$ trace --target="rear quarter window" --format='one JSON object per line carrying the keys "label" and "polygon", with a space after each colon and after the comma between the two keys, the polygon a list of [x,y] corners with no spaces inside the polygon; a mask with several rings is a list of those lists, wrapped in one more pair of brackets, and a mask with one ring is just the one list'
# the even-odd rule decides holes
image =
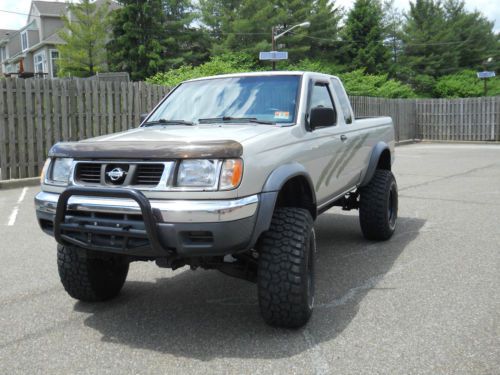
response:
{"label": "rear quarter window", "polygon": [[340,104],[346,124],[348,124],[352,123],[352,114],[349,100],[343,88],[338,79],[331,79],[331,80],[333,88],[339,100]]}

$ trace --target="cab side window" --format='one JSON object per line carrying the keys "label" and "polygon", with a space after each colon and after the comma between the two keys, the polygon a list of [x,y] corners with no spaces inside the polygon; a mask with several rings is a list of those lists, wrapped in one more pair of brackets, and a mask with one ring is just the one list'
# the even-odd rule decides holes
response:
{"label": "cab side window", "polygon": [[[330,108],[335,111],[335,109],[330,91],[328,85],[325,83],[318,82],[314,84],[312,89],[309,108],[311,109],[317,107]],[[336,125],[336,123],[332,123],[331,126]]]}
{"label": "cab side window", "polygon": [[340,103],[341,109],[342,109],[346,125],[347,124],[351,124],[353,119],[352,120],[352,116],[348,97],[347,96],[338,79],[331,79],[332,85],[335,92]]}

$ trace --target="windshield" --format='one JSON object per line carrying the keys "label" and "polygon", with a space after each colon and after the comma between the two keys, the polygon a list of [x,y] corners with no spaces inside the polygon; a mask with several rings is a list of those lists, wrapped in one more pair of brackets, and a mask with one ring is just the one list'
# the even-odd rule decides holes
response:
{"label": "windshield", "polygon": [[260,76],[210,79],[183,83],[164,101],[148,120],[148,123],[162,123],[187,122],[192,123],[233,122],[237,123],[252,120],[251,122],[284,123],[295,123],[296,102],[300,76],[289,76]]}

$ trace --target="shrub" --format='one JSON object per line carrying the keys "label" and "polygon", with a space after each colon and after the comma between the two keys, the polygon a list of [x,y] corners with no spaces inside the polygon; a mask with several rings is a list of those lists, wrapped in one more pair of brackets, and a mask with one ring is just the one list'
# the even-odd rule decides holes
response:
{"label": "shrub", "polygon": [[[483,95],[484,91],[484,81],[477,78],[477,73],[472,70],[465,70],[455,74],[444,76],[438,79],[434,89],[435,96],[445,98],[470,97],[478,97]],[[487,86],[488,84],[488,96],[493,96],[500,95],[500,80],[496,77],[494,78],[488,79]]]}
{"label": "shrub", "polygon": [[[362,69],[342,74],[344,67],[324,61],[305,59],[296,63],[290,64],[283,62],[278,63],[280,70],[303,71],[311,71],[340,76],[349,95],[354,95],[373,96],[391,98],[410,98],[415,97],[415,94],[409,85],[404,84],[393,79],[388,79],[387,74],[381,75],[365,74]],[[172,87],[185,80],[214,75],[254,71],[259,71],[270,70],[270,62],[260,62],[248,54],[235,54],[218,55],[213,57],[207,62],[195,67],[188,65],[177,68],[164,73],[159,73],[147,79],[147,82],[164,85]]]}

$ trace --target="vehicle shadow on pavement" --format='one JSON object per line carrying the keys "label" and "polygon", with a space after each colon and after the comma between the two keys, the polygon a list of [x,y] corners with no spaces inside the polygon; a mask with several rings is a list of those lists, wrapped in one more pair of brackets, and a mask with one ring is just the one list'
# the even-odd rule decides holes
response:
{"label": "vehicle shadow on pavement", "polygon": [[[157,279],[156,283],[131,281],[126,283],[121,295],[113,301],[95,305],[79,302],[75,304],[75,310],[90,314],[85,320],[85,325],[100,332],[104,341],[184,357],[207,361],[216,358],[286,358],[310,349],[318,343],[332,340],[344,330],[356,315],[361,301],[389,273],[400,271],[394,268],[404,269],[404,264],[393,265],[406,246],[416,238],[426,220],[414,218],[399,218],[397,231],[391,240],[384,242],[371,242],[364,239],[359,228],[358,216],[327,213],[319,217],[315,225],[318,243],[316,274],[316,306],[311,321],[303,328],[296,330],[277,329],[267,326],[260,317],[256,294],[256,284],[228,277],[216,271],[181,272],[169,278]],[[381,288],[374,293],[390,293],[392,288]]]}

